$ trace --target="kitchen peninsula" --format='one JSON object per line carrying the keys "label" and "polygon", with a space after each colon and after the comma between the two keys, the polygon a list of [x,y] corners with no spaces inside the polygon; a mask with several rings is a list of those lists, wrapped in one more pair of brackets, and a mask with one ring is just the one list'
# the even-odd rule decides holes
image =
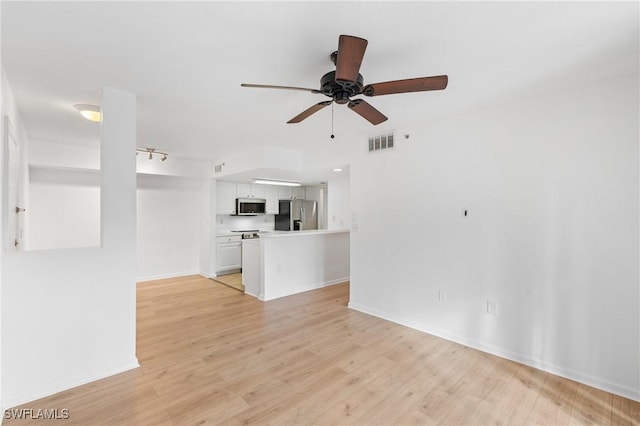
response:
{"label": "kitchen peninsula", "polygon": [[350,235],[348,230],[304,230],[302,231],[275,231],[261,234],[260,238],[244,240],[242,249],[243,263],[242,278],[246,293],[265,301],[282,297],[350,280],[350,260],[349,253]]}

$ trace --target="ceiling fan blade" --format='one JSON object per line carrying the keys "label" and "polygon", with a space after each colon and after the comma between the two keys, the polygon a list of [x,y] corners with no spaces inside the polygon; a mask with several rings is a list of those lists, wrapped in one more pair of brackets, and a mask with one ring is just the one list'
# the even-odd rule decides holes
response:
{"label": "ceiling fan blade", "polygon": [[339,44],[337,54],[335,80],[339,82],[342,81],[356,82],[358,77],[359,71],[368,42],[367,40],[357,37],[345,35],[340,35],[339,40]]}
{"label": "ceiling fan blade", "polygon": [[435,90],[442,90],[446,88],[448,83],[448,75],[441,75],[439,76],[425,77],[376,83],[368,85],[364,87],[362,93],[367,96],[375,96],[400,93],[415,92]]}
{"label": "ceiling fan blade", "polygon": [[360,99],[356,99],[349,102],[348,107],[367,120],[374,125],[379,124],[387,120],[387,117],[364,100]]}
{"label": "ceiling fan blade", "polygon": [[324,108],[332,103],[332,101],[324,101],[310,107],[287,122],[289,124],[298,123],[302,121],[311,115]]}
{"label": "ceiling fan blade", "polygon": [[313,93],[322,93],[322,92],[316,89],[304,88],[300,87],[284,86],[273,85],[251,84],[243,83],[242,82],[241,87],[257,88],[280,89],[290,90],[307,91]]}

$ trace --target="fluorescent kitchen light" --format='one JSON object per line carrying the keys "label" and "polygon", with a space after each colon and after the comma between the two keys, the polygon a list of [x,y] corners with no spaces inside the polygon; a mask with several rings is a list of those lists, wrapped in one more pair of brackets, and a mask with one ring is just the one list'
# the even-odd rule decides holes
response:
{"label": "fluorescent kitchen light", "polygon": [[253,180],[253,183],[260,184],[276,185],[285,186],[301,186],[301,183],[297,182],[285,181],[266,179],[257,178]]}
{"label": "fluorescent kitchen light", "polygon": [[335,168],[334,167],[333,172],[341,172],[344,170],[341,168]]}
{"label": "fluorescent kitchen light", "polygon": [[99,106],[84,104],[77,104],[73,107],[78,110],[83,117],[91,121],[97,122],[101,122],[101,111]]}

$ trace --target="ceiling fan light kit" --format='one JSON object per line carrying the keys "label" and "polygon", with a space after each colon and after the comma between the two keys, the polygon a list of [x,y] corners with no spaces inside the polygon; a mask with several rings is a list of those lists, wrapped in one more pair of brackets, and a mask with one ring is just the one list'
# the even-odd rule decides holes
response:
{"label": "ceiling fan light kit", "polygon": [[329,55],[336,67],[336,71],[330,71],[321,77],[319,90],[299,87],[255,84],[242,83],[241,87],[295,90],[305,91],[317,94],[323,94],[333,100],[320,102],[308,108],[287,122],[289,124],[299,123],[320,110],[333,103],[345,105],[375,126],[387,120],[387,117],[363,99],[351,99],[355,96],[362,95],[370,97],[383,95],[438,90],[446,89],[448,82],[448,77],[444,75],[390,81],[365,85],[363,76],[359,72],[367,45],[368,41],[362,38],[346,35],[339,36],[338,50]]}

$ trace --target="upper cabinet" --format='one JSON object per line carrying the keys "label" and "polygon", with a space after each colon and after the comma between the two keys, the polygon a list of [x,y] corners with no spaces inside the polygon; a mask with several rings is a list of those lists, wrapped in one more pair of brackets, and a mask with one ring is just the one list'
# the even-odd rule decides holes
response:
{"label": "upper cabinet", "polygon": [[264,185],[254,184],[250,184],[239,183],[237,186],[237,198],[265,198],[265,190]]}
{"label": "upper cabinet", "polygon": [[218,181],[216,183],[216,214],[221,215],[231,215],[236,213],[235,208],[235,200],[237,196],[237,184],[228,182]]}
{"label": "upper cabinet", "polygon": [[305,199],[305,192],[306,192],[304,187],[296,187],[292,188],[292,198],[295,199]]}
{"label": "upper cabinet", "polygon": [[264,198],[266,199],[266,214],[279,214],[278,190],[279,188],[275,186],[266,186],[264,189],[265,194]]}
{"label": "upper cabinet", "polygon": [[278,191],[278,199],[280,200],[287,199],[291,199],[292,197],[292,188],[283,186],[284,187],[277,187]]}
{"label": "upper cabinet", "polygon": [[282,199],[305,199],[305,187],[291,187],[229,182],[216,181],[216,214],[221,215],[235,215],[236,204],[235,202],[236,198],[261,198],[266,200],[266,214],[279,214],[279,205],[278,201]]}
{"label": "upper cabinet", "polygon": [[278,199],[305,199],[305,191],[304,187],[290,187],[278,187]]}

